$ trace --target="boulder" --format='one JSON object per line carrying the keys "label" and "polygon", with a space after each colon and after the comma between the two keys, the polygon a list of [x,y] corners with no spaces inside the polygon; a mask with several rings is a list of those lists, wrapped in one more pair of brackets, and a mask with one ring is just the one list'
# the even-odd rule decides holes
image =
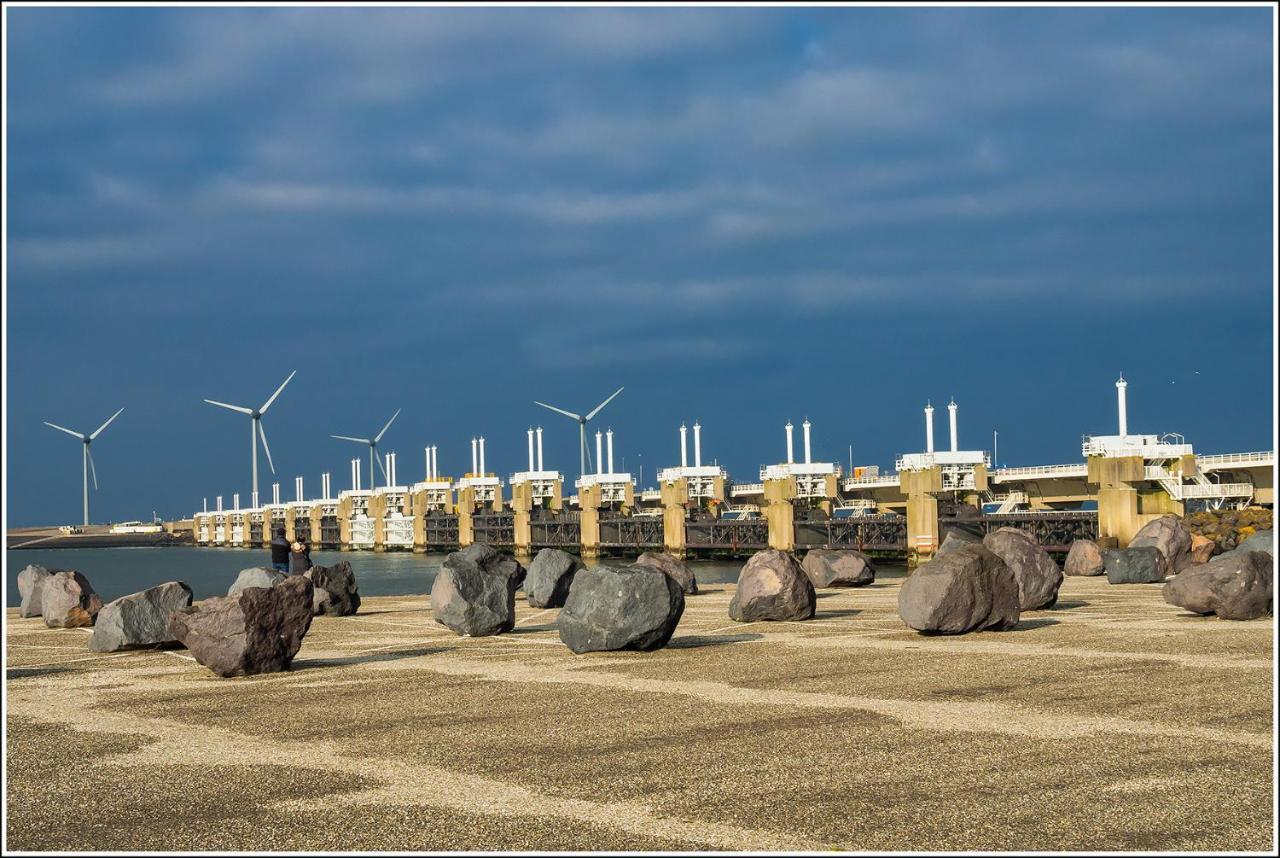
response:
{"label": "boulder", "polygon": [[813,585],[793,554],[767,548],[753,555],[740,572],[736,590],[729,606],[729,618],[739,622],[806,620],[814,618],[816,607],[816,595]]}
{"label": "boulder", "polygon": [[88,627],[93,625],[96,617],[102,606],[101,599],[84,576],[75,571],[58,571],[43,580],[39,590],[42,616],[47,627],[52,628]]}
{"label": "boulder", "polygon": [[40,590],[45,580],[51,576],[52,572],[44,567],[37,565],[28,565],[19,574],[17,578],[17,584],[21,600],[19,617],[28,618],[41,616],[42,612]]}
{"label": "boulder", "polygon": [[1086,539],[1076,539],[1071,545],[1064,564],[1063,571],[1066,576],[1098,576],[1103,574],[1105,570],[1102,550],[1096,542]]}
{"label": "boulder", "polygon": [[347,616],[356,613],[361,603],[354,574],[349,562],[341,561],[331,566],[312,566],[304,575],[311,580],[314,588],[313,599],[313,614],[320,615]]}
{"label": "boulder", "polygon": [[1104,552],[1104,566],[1109,583],[1114,584],[1147,583],[1158,583],[1164,580],[1168,573],[1168,563],[1163,553],[1153,545],[1119,549],[1112,549]]}
{"label": "boulder", "polygon": [[435,620],[460,635],[477,636],[495,635],[513,629],[515,621],[515,591],[525,579],[525,570],[511,554],[501,552],[486,544],[478,543],[448,555],[435,579],[429,598]]}
{"label": "boulder", "polygon": [[575,653],[629,649],[647,651],[664,647],[670,639],[684,610],[685,600],[681,586],[676,580],[654,565],[637,563],[624,567],[601,566],[578,571],[573,577],[567,598],[557,620],[560,639]]}
{"label": "boulder", "polygon": [[801,565],[803,570],[815,588],[822,587],[850,587],[867,585],[875,581],[875,569],[870,559],[859,551],[851,550],[813,549],[807,552]]}
{"label": "boulder", "polygon": [[1239,544],[1235,550],[1242,551],[1258,551],[1266,553],[1269,557],[1274,557],[1274,530],[1263,530],[1251,536]]}
{"label": "boulder", "polygon": [[909,628],[926,633],[957,634],[988,629],[1010,629],[1017,625],[1019,618],[1019,587],[1014,573],[999,556],[979,543],[960,545],[916,568],[899,589],[899,615]]}
{"label": "boulder", "polygon": [[1222,555],[1207,563],[1184,570],[1164,585],[1162,593],[1166,602],[1200,614],[1217,614],[1221,619],[1238,620],[1251,620],[1272,614],[1273,590],[1273,573],[1271,556],[1261,551],[1237,551]]}
{"label": "boulder", "polygon": [[228,590],[228,597],[235,597],[247,588],[252,587],[270,588],[280,583],[287,577],[286,573],[274,569],[261,567],[255,567],[242,570],[235,581]]}
{"label": "boulder", "polygon": [[1191,533],[1191,563],[1195,565],[1207,563],[1211,559],[1215,552],[1216,548],[1216,543],[1214,540],[1199,534]]}
{"label": "boulder", "polygon": [[192,589],[183,582],[169,582],[158,586],[117,599],[105,605],[98,614],[89,643],[89,649],[97,653],[167,645],[177,643],[168,631],[168,620],[173,611],[188,607],[192,604]]}
{"label": "boulder", "polygon": [[983,545],[1002,559],[1014,574],[1018,584],[1020,611],[1038,610],[1050,607],[1056,603],[1059,588],[1064,578],[1063,573],[1045,550],[1030,536],[1017,528],[1002,527],[984,536]]}
{"label": "boulder", "polygon": [[531,561],[523,584],[528,604],[532,607],[541,608],[558,608],[564,605],[573,579],[576,573],[584,567],[580,558],[561,550],[553,548],[543,548]]}
{"label": "boulder", "polygon": [[1129,544],[1129,548],[1152,546],[1160,550],[1167,563],[1169,574],[1177,574],[1191,564],[1191,532],[1182,519],[1175,515],[1169,514],[1153,520],[1140,529]]}
{"label": "boulder", "polygon": [[314,586],[308,578],[300,575],[290,576],[274,587],[248,587],[232,597],[206,599],[198,605],[178,609],[169,615],[168,634],[187,648],[196,661],[222,677],[278,672],[289,668],[311,623]]}
{"label": "boulder", "polygon": [[634,563],[651,566],[659,569],[674,579],[685,594],[698,594],[698,589],[695,574],[690,566],[684,561],[668,553],[648,551],[641,554]]}
{"label": "boulder", "polygon": [[982,543],[982,537],[965,530],[953,528],[947,531],[946,536],[942,540],[936,553],[934,557],[946,554],[962,546]]}

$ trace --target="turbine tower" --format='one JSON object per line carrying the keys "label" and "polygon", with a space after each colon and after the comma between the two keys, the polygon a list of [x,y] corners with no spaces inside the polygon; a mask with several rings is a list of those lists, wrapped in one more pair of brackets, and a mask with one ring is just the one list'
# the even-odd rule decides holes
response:
{"label": "turbine tower", "polygon": [[260,437],[272,474],[275,474],[273,462],[261,422],[261,418],[290,381],[297,374],[295,369],[259,409],[254,409],[207,399],[204,402],[251,416],[252,485],[252,494],[251,507],[258,508],[258,477],[257,444]]}
{"label": "turbine tower", "polygon": [[535,404],[563,415],[578,422],[580,431],[580,477],[584,477],[587,472],[587,464],[589,457],[586,436],[586,425],[593,418],[625,388],[621,387],[584,416],[535,400]]}
{"label": "turbine tower", "polygon": [[373,487],[375,462],[382,471],[384,478],[389,480],[387,473],[380,458],[376,454],[377,446],[390,426],[399,415],[401,409],[397,410],[375,437],[371,439],[337,435],[331,435],[332,438],[365,444],[369,446],[370,456],[370,486]]}
{"label": "turbine tower", "polygon": [[96,469],[94,465],[90,449],[91,444],[125,408],[121,408],[97,429],[93,433],[86,435],[43,420],[46,425],[82,440],[83,478],[83,525],[89,526],[89,491],[88,487],[91,471],[95,490],[99,489],[96,477]]}

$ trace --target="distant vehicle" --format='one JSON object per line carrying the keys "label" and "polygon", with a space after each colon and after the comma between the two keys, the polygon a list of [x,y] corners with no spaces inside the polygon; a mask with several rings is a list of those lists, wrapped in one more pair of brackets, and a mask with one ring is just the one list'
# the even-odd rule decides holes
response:
{"label": "distant vehicle", "polygon": [[69,525],[64,525],[59,527],[60,532],[65,535],[71,535],[83,533],[83,528],[79,526]]}
{"label": "distant vehicle", "polygon": [[163,528],[160,524],[145,523],[138,521],[130,521],[113,525],[110,529],[110,533],[115,534],[133,534],[156,533],[162,532]]}

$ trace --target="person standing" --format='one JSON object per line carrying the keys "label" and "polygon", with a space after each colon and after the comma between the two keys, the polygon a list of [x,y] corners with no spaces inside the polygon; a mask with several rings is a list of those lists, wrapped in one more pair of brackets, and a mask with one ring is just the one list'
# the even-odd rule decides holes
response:
{"label": "person standing", "polygon": [[289,558],[288,571],[289,575],[302,575],[311,568],[310,551],[310,545],[298,539],[292,544]]}
{"label": "person standing", "polygon": [[290,544],[286,538],[285,529],[275,529],[273,537],[269,544],[270,549],[272,566],[273,570],[288,573],[290,564]]}

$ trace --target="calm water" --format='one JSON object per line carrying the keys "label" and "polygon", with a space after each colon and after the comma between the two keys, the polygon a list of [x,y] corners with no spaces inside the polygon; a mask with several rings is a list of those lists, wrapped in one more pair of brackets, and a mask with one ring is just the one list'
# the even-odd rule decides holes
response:
{"label": "calm water", "polygon": [[[7,604],[16,606],[20,600],[16,585],[17,574],[29,563],[51,568],[74,569],[85,575],[105,602],[167,581],[178,580],[190,585],[196,599],[224,595],[242,568],[270,565],[267,550],[177,547],[157,548],[124,548],[7,550]],[[361,595],[403,595],[428,593],[445,554],[428,554],[319,551],[312,551],[313,562],[327,566],[344,559],[353,564]],[[699,583],[735,583],[743,562],[696,561],[692,564]]]}

